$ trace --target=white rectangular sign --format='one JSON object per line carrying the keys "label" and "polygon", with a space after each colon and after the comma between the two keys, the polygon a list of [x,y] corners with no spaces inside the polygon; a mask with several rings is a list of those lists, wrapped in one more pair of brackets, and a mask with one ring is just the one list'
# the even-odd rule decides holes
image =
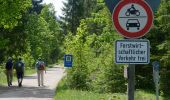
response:
{"label": "white rectangular sign", "polygon": [[136,40],[132,39],[126,39],[124,40],[118,40],[116,41],[115,52],[116,53],[115,56],[115,63],[120,64],[148,64],[150,61],[150,42],[148,40],[134,39]]}

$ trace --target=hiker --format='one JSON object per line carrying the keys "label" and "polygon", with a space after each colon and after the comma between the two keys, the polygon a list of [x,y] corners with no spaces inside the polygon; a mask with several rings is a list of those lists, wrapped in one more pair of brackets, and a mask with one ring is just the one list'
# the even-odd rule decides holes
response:
{"label": "hiker", "polygon": [[38,81],[38,86],[41,86],[39,85],[44,86],[44,70],[46,74],[46,70],[45,65],[41,58],[39,58],[38,61],[37,61],[35,66],[37,71]]}
{"label": "hiker", "polygon": [[24,64],[21,57],[20,59],[19,57],[19,60],[16,64],[16,73],[18,81],[18,86],[21,87],[22,85],[22,83],[24,75]]}
{"label": "hiker", "polygon": [[12,59],[13,58],[9,57],[7,62],[6,63],[6,73],[7,79],[7,83],[9,87],[12,85],[13,73],[13,64]]}

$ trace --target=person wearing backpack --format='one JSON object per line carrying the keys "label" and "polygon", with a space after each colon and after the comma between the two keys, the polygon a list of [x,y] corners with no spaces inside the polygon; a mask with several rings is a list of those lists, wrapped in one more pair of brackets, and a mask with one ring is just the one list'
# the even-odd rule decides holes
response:
{"label": "person wearing backpack", "polygon": [[9,57],[7,62],[6,63],[6,67],[5,65],[6,70],[7,82],[8,86],[10,87],[12,85],[13,73],[13,64],[12,59],[13,58]]}
{"label": "person wearing backpack", "polygon": [[24,75],[24,64],[21,57],[20,59],[19,57],[19,60],[16,64],[16,71],[18,82],[18,86],[21,87],[22,85],[22,83]]}
{"label": "person wearing backpack", "polygon": [[46,74],[46,70],[44,62],[40,59],[42,58],[39,58],[38,61],[37,61],[35,66],[37,71],[37,75],[38,79],[37,77],[38,81],[38,86],[41,86],[39,85],[44,86],[44,71]]}

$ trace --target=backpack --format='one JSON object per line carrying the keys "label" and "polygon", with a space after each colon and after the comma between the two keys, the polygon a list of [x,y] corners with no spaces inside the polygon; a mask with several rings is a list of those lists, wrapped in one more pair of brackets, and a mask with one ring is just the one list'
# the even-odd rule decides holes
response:
{"label": "backpack", "polygon": [[23,63],[22,62],[18,62],[17,66],[16,67],[16,71],[18,72],[22,72],[23,70]]}
{"label": "backpack", "polygon": [[13,65],[12,61],[8,61],[6,64],[6,68],[7,70],[11,70]]}
{"label": "backpack", "polygon": [[38,70],[45,70],[45,67],[43,63],[40,63],[38,67]]}

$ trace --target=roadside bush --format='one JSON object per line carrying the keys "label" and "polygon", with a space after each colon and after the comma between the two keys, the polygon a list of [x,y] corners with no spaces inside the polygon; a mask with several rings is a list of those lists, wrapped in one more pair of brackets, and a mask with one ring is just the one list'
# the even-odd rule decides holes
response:
{"label": "roadside bush", "polygon": [[121,66],[116,65],[112,64],[112,65],[108,67],[105,71],[105,75],[106,79],[105,78],[106,84],[106,91],[108,92],[117,93],[122,92],[126,92],[127,88],[125,84],[126,82],[126,81],[123,75],[123,69],[125,69]]}
{"label": "roadside bush", "polygon": [[73,89],[85,90],[89,90],[89,81],[88,74],[88,70],[86,66],[74,66],[73,68],[68,71],[67,80],[69,87],[71,87]]}

